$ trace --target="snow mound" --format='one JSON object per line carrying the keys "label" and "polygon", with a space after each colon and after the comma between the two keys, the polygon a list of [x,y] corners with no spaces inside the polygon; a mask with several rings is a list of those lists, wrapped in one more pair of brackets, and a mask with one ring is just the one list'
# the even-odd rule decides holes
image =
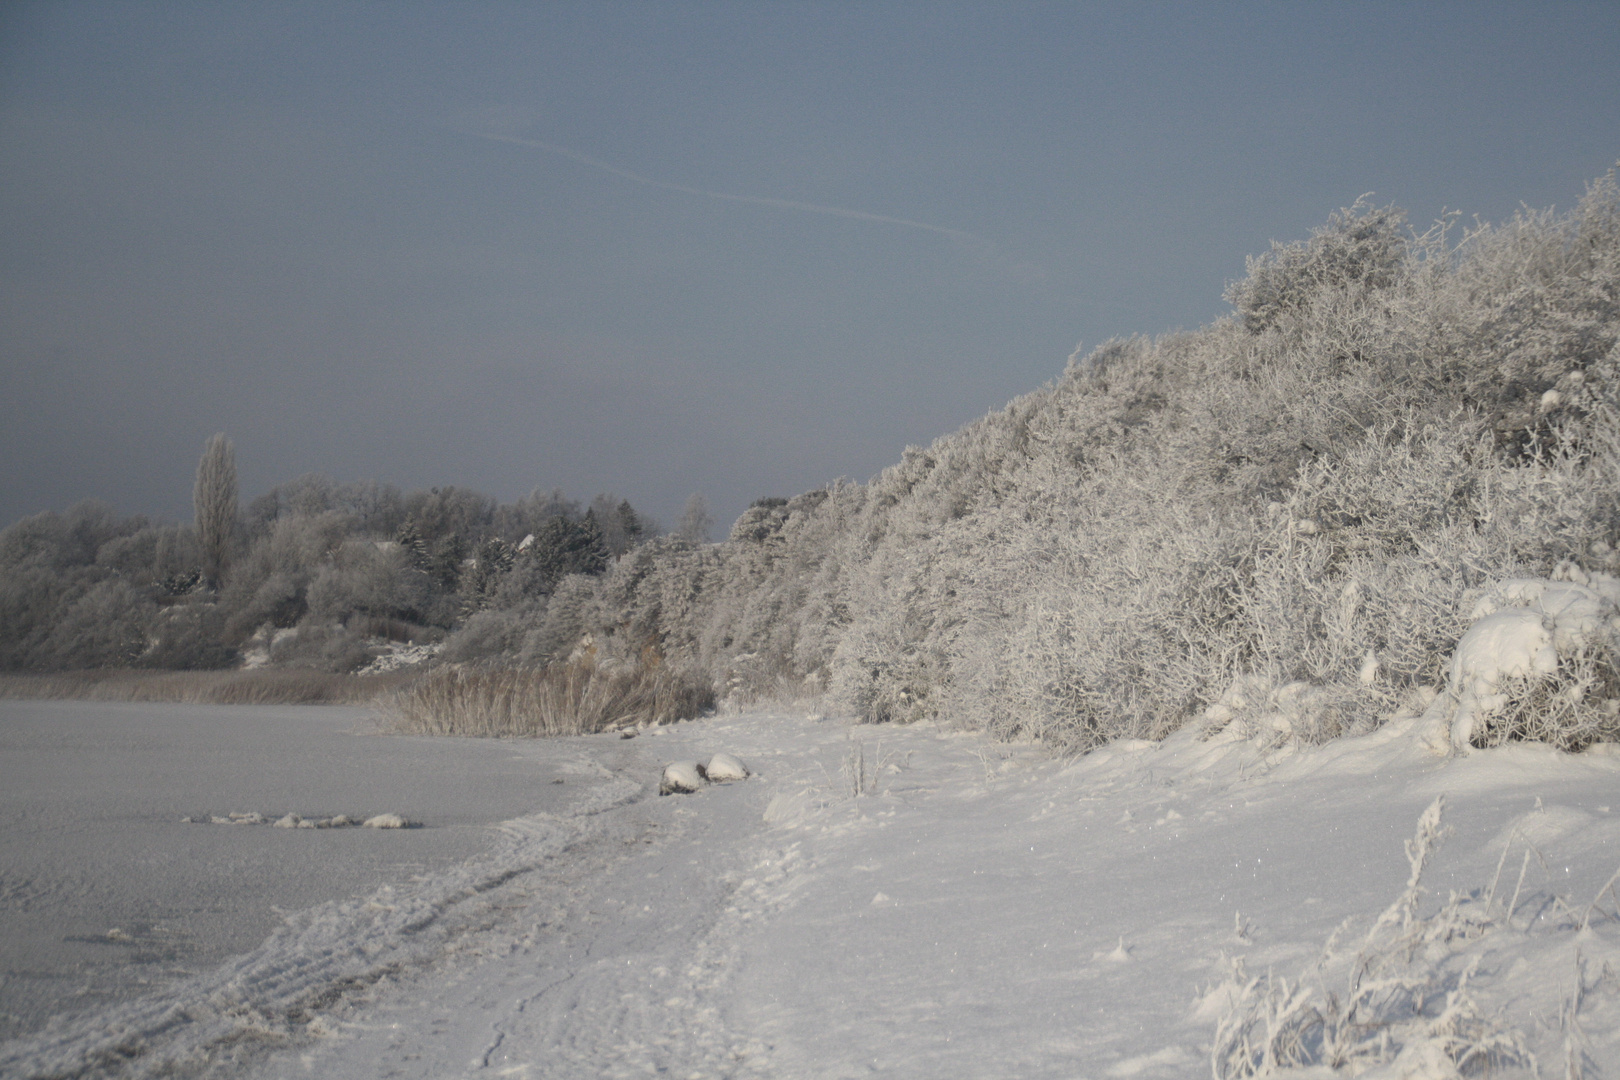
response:
{"label": "snow mound", "polygon": [[712,756],[706,768],[707,779],[711,782],[720,782],[744,780],[751,774],[740,759],[728,753],[718,753]]}
{"label": "snow mound", "polygon": [[1458,642],[1449,671],[1448,698],[1456,704],[1449,723],[1449,748],[1465,753],[1485,722],[1510,703],[1509,680],[1545,677],[1556,674],[1561,660],[1596,642],[1620,633],[1620,579],[1605,573],[1588,573],[1567,563],[1554,573],[1561,579],[1507,579],[1481,598],[1471,613],[1473,623]]}
{"label": "snow mound", "polygon": [[696,792],[706,784],[705,767],[695,761],[680,761],[667,764],[663,771],[659,791],[660,795]]}

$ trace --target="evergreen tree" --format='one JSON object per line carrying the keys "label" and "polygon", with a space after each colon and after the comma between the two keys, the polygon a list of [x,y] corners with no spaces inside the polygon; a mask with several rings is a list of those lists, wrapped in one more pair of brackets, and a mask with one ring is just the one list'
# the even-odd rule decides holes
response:
{"label": "evergreen tree", "polygon": [[626,551],[640,543],[646,530],[645,525],[628,500],[622,500],[615,511],[620,532],[623,537]]}
{"label": "evergreen tree", "polygon": [[598,575],[606,568],[610,559],[610,554],[593,512],[589,511],[578,523],[559,516],[549,520],[536,535],[535,542],[528,548],[528,555],[539,574],[543,591],[551,592],[562,578],[570,574]]}
{"label": "evergreen tree", "polygon": [[428,572],[430,561],[428,548],[413,517],[407,517],[394,539],[403,549],[412,568],[422,572]]}

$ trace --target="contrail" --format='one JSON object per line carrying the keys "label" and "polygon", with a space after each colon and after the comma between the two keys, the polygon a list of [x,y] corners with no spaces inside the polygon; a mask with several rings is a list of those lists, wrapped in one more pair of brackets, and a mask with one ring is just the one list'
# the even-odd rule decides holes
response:
{"label": "contrail", "polygon": [[962,241],[980,242],[980,238],[971,233],[913,220],[849,209],[774,198],[718,192],[650,178],[563,146],[539,140],[464,129],[464,133],[485,139],[544,150],[616,176],[648,186],[713,199],[757,205],[780,209],[813,213],[924,230]]}

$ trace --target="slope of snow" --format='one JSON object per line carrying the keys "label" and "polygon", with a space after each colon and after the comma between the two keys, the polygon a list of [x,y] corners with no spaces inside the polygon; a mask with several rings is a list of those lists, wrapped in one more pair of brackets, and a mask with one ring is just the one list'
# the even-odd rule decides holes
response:
{"label": "slope of snow", "polygon": [[[120,1072],[149,1075],[177,1056],[213,1073],[277,1077],[639,1076],[716,1077],[1141,1077],[1209,1075],[1217,1032],[1265,1015],[1282,979],[1324,1006],[1358,945],[1409,884],[1407,848],[1421,816],[1443,795],[1446,836],[1428,856],[1410,928],[1450,928],[1416,945],[1407,970],[1425,975],[1429,1001],[1390,1030],[1413,1046],[1394,1075],[1446,1075],[1435,1028],[1448,1001],[1472,1001],[1472,1023],[1515,1033],[1546,1075],[1563,1074],[1569,1054],[1593,1076],[1620,1071],[1620,901],[1607,889],[1620,862],[1620,758],[1517,746],[1443,760],[1420,753],[1410,723],[1312,750],[1265,751],[1232,737],[1117,745],[1070,764],[930,727],[864,728],[800,716],[756,714],[659,728],[625,744],[608,735],[555,742],[578,757],[633,749],[636,781],[603,782],[592,805],[510,826],[510,845],[417,890],[304,913],[257,952],[198,982],[179,1028],[156,1031]],[[736,755],[753,775],[678,797],[655,797],[664,763]],[[7,1048],[0,1073],[31,1076],[62,1045]],[[105,1017],[85,1041],[153,1021],[151,1012]],[[1530,1075],[1504,1058],[1493,1075]]]}

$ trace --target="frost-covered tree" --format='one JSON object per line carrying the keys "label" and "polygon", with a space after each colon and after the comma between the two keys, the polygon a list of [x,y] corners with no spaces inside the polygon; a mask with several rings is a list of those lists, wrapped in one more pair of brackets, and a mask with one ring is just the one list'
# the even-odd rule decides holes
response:
{"label": "frost-covered tree", "polygon": [[693,544],[709,543],[714,522],[706,499],[701,493],[693,493],[687,500],[680,519],[675,530],[675,535]]}
{"label": "frost-covered tree", "polygon": [[238,505],[238,488],[233,446],[223,433],[217,433],[208,440],[198,465],[194,485],[195,528],[203,559],[203,575],[212,587],[217,588],[230,561],[235,535]]}

